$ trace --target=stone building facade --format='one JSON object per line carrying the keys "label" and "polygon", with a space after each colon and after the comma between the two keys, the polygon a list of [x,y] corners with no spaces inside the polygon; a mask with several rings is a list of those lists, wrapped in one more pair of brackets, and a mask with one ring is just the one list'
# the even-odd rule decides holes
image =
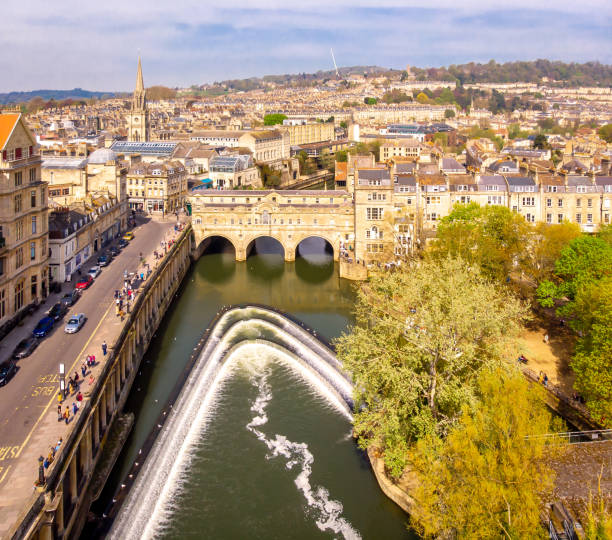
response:
{"label": "stone building facade", "polygon": [[22,313],[28,305],[39,302],[47,296],[49,283],[48,258],[48,228],[47,224],[48,204],[48,195],[47,184],[41,180],[41,159],[36,142],[20,114],[0,114],[0,329],[8,324]]}

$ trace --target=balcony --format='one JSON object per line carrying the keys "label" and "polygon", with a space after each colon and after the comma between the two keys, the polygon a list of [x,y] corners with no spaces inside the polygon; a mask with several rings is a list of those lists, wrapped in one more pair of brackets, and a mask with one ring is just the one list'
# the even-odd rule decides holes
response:
{"label": "balcony", "polygon": [[37,164],[41,162],[41,157],[40,153],[35,153],[30,156],[18,159],[8,160],[4,160],[0,159],[0,169],[5,170],[11,170],[20,168],[25,166]]}

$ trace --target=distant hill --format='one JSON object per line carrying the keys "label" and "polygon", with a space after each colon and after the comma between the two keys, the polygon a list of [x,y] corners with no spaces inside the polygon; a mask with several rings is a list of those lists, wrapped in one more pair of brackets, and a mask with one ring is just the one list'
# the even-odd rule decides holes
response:
{"label": "distant hill", "polygon": [[0,93],[0,104],[19,103],[27,102],[35,97],[39,97],[46,101],[53,99],[57,101],[68,99],[79,100],[93,98],[106,98],[115,97],[116,93],[112,92],[89,91],[79,88],[75,88],[71,90],[37,90],[29,92],[18,92]]}
{"label": "distant hill", "polygon": [[411,72],[418,79],[441,80],[451,80],[463,83],[505,83],[522,82],[541,83],[545,78],[550,85],[554,80],[557,85],[574,87],[579,86],[595,86],[608,87],[612,86],[612,66],[597,62],[571,63],[539,59],[534,61],[520,61],[508,62],[500,64],[492,60],[486,64],[470,63],[437,68],[412,68]]}

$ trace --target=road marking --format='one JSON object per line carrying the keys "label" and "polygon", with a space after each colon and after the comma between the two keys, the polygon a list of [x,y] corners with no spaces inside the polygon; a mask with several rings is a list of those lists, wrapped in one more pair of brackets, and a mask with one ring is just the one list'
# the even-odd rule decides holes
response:
{"label": "road marking", "polygon": [[[9,465],[4,472],[4,473],[0,479],[0,484],[3,482],[6,476],[12,465]],[[2,472],[3,467],[0,467],[0,472]]]}
{"label": "road marking", "polygon": [[[82,357],[85,351],[96,334],[100,326],[101,326],[113,305],[112,302],[102,316],[98,324],[81,350],[78,354],[70,369],[66,372],[71,372],[75,367],[79,361],[82,361]],[[55,394],[45,407],[33,426],[19,449],[16,457],[18,457],[29,440],[36,428],[47,412],[50,406],[57,400],[57,396]]]}

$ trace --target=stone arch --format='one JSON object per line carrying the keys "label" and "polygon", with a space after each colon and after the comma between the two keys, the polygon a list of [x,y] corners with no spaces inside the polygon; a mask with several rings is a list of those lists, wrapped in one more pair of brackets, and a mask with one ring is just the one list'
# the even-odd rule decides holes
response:
{"label": "stone arch", "polygon": [[240,245],[238,241],[230,235],[216,233],[210,234],[199,240],[196,249],[196,255],[195,259],[197,259],[202,256],[202,255],[210,245],[215,238],[221,238],[228,241],[235,251],[236,259],[239,260],[238,257],[240,250]]}
{"label": "stone arch", "polygon": [[282,240],[282,239],[272,234],[267,234],[264,233],[260,234],[256,234],[244,240],[245,258],[248,257],[253,248],[254,244],[258,239],[267,238],[271,239],[278,243],[282,249],[285,260],[287,260],[288,250],[287,246]]}
{"label": "stone arch", "polygon": [[298,253],[297,252],[300,243],[309,238],[319,238],[324,240],[330,245],[332,249],[333,259],[338,261],[338,242],[328,235],[324,234],[316,233],[308,233],[301,236],[295,241],[294,248],[294,252]]}

